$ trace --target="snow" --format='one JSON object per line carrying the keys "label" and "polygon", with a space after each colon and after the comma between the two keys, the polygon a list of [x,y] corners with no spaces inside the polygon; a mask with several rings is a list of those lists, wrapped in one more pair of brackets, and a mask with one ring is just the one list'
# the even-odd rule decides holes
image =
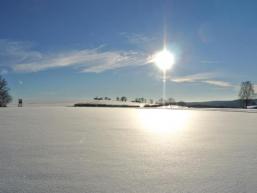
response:
{"label": "snow", "polygon": [[238,111],[218,109],[210,110],[138,109],[108,108],[41,107],[0,108],[0,192],[7,193],[23,192],[30,193],[79,193],[83,192],[94,193],[139,193],[143,192],[152,193],[164,193],[168,192],[177,193],[217,193],[238,192],[251,193],[257,191],[257,125],[257,110]]}

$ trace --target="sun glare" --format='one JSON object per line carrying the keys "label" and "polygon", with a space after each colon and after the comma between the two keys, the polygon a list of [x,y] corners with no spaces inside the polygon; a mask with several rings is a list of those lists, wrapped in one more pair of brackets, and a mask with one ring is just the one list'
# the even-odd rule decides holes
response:
{"label": "sun glare", "polygon": [[153,56],[153,61],[157,66],[160,70],[165,71],[169,70],[174,64],[175,62],[175,58],[174,54],[170,52],[166,49],[163,49],[163,50],[157,53]]}
{"label": "sun glare", "polygon": [[139,111],[139,119],[141,124],[146,130],[151,132],[152,133],[158,134],[162,135],[173,134],[180,132],[186,127],[188,126],[189,122],[189,113],[186,111],[175,110],[163,109],[143,109]]}

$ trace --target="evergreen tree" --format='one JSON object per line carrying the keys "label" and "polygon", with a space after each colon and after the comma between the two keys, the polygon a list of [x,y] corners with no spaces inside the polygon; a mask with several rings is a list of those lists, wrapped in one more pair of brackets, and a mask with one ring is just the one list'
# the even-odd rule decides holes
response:
{"label": "evergreen tree", "polygon": [[12,100],[11,96],[9,94],[9,88],[7,86],[7,81],[3,78],[0,76],[0,107],[6,107],[8,103],[10,103]]}

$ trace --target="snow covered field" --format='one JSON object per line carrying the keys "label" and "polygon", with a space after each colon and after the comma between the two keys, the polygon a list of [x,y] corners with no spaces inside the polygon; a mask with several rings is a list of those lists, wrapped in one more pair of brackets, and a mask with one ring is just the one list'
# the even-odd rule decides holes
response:
{"label": "snow covered field", "polygon": [[30,107],[18,108],[0,108],[0,193],[7,193],[99,193],[165,193],[169,192],[176,193],[252,193],[257,191],[257,114],[254,110],[234,112],[229,110],[223,111],[216,109],[215,111],[197,110],[145,109],[99,108],[49,107]]}

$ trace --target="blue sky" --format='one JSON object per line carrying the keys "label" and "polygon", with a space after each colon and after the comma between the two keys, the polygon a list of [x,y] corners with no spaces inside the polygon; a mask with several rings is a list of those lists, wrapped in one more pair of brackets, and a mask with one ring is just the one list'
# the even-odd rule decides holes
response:
{"label": "blue sky", "polygon": [[173,97],[177,100],[193,101],[231,99],[237,98],[240,81],[249,80],[257,84],[257,10],[257,1],[253,0],[139,0],[122,1],[118,0],[58,0],[0,0],[0,73],[8,80],[11,92],[15,100],[20,97],[30,101],[52,101],[81,100],[98,96],[106,96],[113,97],[125,95],[132,99],[140,96],[157,99],[161,97],[162,89],[161,73],[153,64],[149,63],[149,58],[163,46],[163,34],[166,30],[168,47],[176,56],[176,63],[168,74],[167,89],[167,96]]}

